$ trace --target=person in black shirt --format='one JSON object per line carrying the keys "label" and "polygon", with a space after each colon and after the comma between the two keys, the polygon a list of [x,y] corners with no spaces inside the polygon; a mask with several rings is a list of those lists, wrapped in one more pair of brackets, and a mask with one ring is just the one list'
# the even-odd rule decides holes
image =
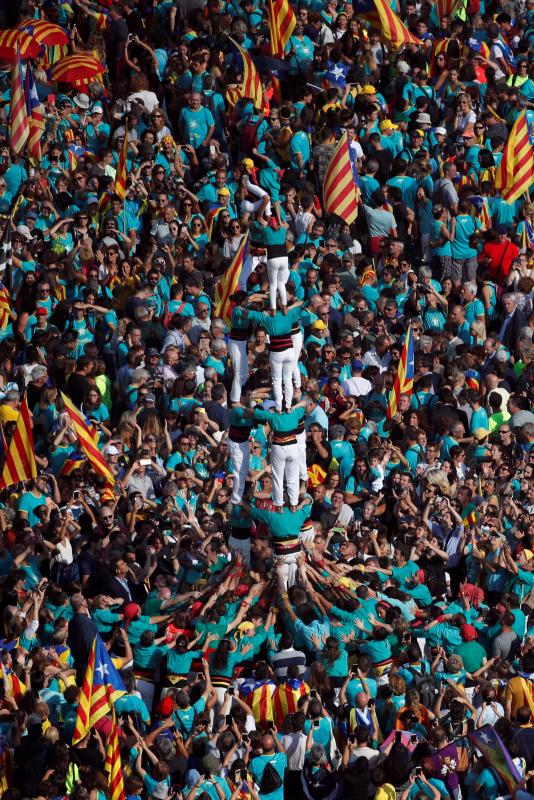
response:
{"label": "person in black shirt", "polygon": [[77,360],[75,370],[68,378],[66,386],[66,393],[77,407],[80,408],[92,385],[88,377],[91,373],[95,364],[88,356],[82,356]]}

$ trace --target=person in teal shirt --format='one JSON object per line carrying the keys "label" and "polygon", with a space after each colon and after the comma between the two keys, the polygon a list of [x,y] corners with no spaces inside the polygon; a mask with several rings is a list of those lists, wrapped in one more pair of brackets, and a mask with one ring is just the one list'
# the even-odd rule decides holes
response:
{"label": "person in teal shirt", "polygon": [[208,141],[215,131],[215,120],[210,110],[201,104],[201,95],[196,92],[190,95],[188,106],[183,108],[180,113],[178,123],[182,135],[186,142],[196,149],[203,145],[207,145]]}
{"label": "person in teal shirt", "polygon": [[309,137],[302,129],[302,125],[299,119],[292,118],[290,124],[293,135],[289,143],[290,157],[290,163],[292,168],[300,173],[304,172],[309,164],[311,152]]}

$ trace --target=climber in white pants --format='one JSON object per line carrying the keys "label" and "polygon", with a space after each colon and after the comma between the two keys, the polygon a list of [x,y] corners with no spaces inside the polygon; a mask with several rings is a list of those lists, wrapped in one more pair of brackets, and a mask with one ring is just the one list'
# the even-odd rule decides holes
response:
{"label": "climber in white pants", "polygon": [[228,453],[235,475],[231,499],[232,504],[239,504],[242,500],[245,484],[249,469],[250,457],[249,438],[252,427],[250,416],[246,414],[244,406],[235,406],[229,412],[229,425],[227,445]]}
{"label": "climber in white pants", "polygon": [[294,356],[293,373],[293,381],[295,389],[300,390],[301,386],[301,373],[298,365],[303,345],[303,334],[299,322],[293,325],[291,333],[291,337],[293,345]]}
{"label": "climber in white pants", "polygon": [[[290,505],[297,506],[299,501],[299,470],[298,445],[293,435],[293,443],[289,444],[276,444],[274,437],[271,449],[271,458],[270,458],[273,490],[272,492],[274,506],[283,506],[284,478]],[[280,441],[282,437],[278,437]]]}
{"label": "climber in white pants", "polygon": [[293,350],[292,348],[279,351],[275,351],[271,350],[269,354],[269,361],[271,369],[274,400],[277,412],[281,412],[284,399],[286,410],[290,410],[293,397]]}

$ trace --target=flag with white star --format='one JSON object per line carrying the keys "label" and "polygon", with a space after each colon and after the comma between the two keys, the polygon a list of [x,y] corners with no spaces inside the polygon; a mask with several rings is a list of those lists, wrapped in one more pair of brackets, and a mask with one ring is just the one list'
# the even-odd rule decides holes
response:
{"label": "flag with white star", "polygon": [[111,712],[113,703],[126,692],[123,682],[111,659],[109,654],[98,633],[94,639],[89,658],[78,706],[75,728],[72,743],[74,745],[83,739],[97,722]]}
{"label": "flag with white star", "polygon": [[345,88],[347,76],[350,67],[342,62],[334,63],[330,61],[327,61],[328,70],[324,76],[324,81],[328,81],[328,84],[336,86],[340,88]]}

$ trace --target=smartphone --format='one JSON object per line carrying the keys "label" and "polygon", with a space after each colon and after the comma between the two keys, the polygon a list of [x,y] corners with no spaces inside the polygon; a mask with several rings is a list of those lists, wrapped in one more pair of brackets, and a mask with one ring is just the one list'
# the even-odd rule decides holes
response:
{"label": "smartphone", "polygon": [[206,780],[210,780],[211,776],[209,769],[204,772],[204,779]]}
{"label": "smartphone", "polygon": [[320,720],[314,720],[313,723],[313,728],[318,729],[320,726]]}
{"label": "smartphone", "polygon": [[410,740],[413,745],[414,743],[414,745],[418,743],[418,738],[416,734],[411,734]]}
{"label": "smartphone", "polygon": [[368,707],[371,708],[373,708],[375,705],[375,700],[373,699],[369,699],[368,703]]}
{"label": "smartphone", "polygon": [[75,489],[73,492],[73,499],[79,499],[80,497],[80,491],[79,489]]}
{"label": "smartphone", "polygon": [[235,782],[237,783],[241,781],[242,779],[242,775],[241,770],[236,770],[235,775]]}
{"label": "smartphone", "polygon": [[395,739],[396,743],[401,743],[402,741],[402,732],[400,731],[396,731],[395,735]]}
{"label": "smartphone", "polygon": [[231,714],[227,714],[225,718],[226,724],[229,726],[233,724],[233,718]]}
{"label": "smartphone", "polygon": [[421,776],[422,772],[422,767],[418,766],[416,767],[415,768],[415,773],[416,777]]}
{"label": "smartphone", "polygon": [[249,738],[248,734],[242,734],[241,739],[241,741],[245,743],[250,741],[250,736]]}
{"label": "smartphone", "polygon": [[210,154],[213,158],[216,154],[216,149],[214,145],[210,145],[209,151],[210,149]]}
{"label": "smartphone", "polygon": [[197,674],[197,679],[200,681],[204,679],[204,674],[200,672],[198,673]]}
{"label": "smartphone", "polygon": [[150,466],[151,464],[151,459],[149,458],[142,458],[144,459],[140,459],[139,462],[140,466]]}
{"label": "smartphone", "polygon": [[356,743],[356,738],[355,734],[349,734],[348,741],[351,743]]}
{"label": "smartphone", "polygon": [[230,687],[227,691],[228,691],[228,695],[233,696],[235,695],[235,689],[234,687]]}
{"label": "smartphone", "polygon": [[317,691],[313,689],[311,690],[310,691],[310,697],[315,698],[317,697]]}

